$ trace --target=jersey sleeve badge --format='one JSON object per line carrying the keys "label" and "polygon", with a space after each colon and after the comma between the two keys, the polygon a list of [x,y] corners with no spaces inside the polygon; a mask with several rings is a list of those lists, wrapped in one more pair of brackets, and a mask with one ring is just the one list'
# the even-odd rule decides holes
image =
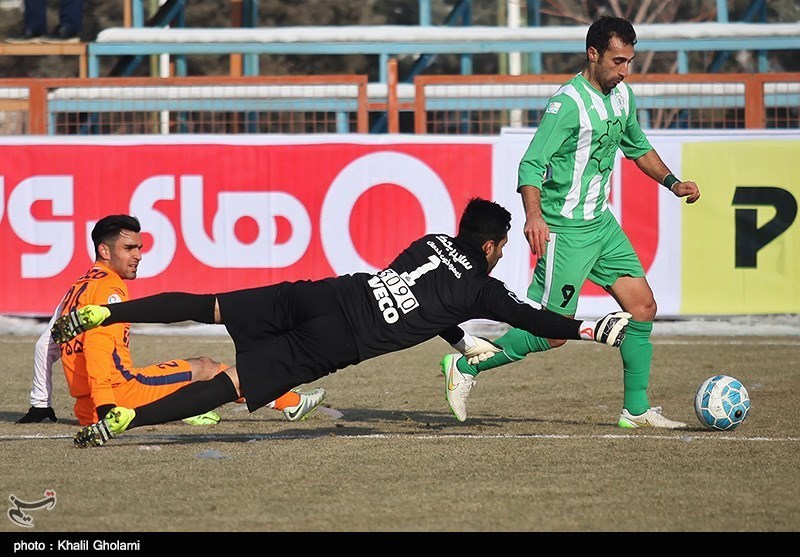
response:
{"label": "jersey sleeve badge", "polygon": [[559,111],[562,105],[562,103],[553,101],[553,102],[548,103],[548,105],[545,112],[551,114],[557,114]]}

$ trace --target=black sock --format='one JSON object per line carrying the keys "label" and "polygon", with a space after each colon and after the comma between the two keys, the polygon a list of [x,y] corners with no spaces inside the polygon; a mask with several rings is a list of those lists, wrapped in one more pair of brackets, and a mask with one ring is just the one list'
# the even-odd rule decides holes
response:
{"label": "black sock", "polygon": [[214,309],[216,297],[214,294],[193,294],[178,292],[169,292],[119,303],[106,305],[112,314],[102,323],[106,326],[115,323],[172,323],[184,321],[194,321],[202,323],[215,324]]}
{"label": "black sock", "polygon": [[225,372],[217,374],[212,380],[194,382],[161,399],[137,408],[135,416],[128,428],[165,423],[190,417],[210,411],[226,403],[235,401],[238,397],[234,384]]}

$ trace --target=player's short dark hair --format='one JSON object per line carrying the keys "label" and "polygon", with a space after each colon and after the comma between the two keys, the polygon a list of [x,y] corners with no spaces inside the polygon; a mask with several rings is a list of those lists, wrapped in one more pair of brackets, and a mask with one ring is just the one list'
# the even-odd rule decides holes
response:
{"label": "player's short dark hair", "polygon": [[471,199],[464,210],[458,228],[458,237],[476,243],[481,246],[488,240],[499,242],[505,238],[510,228],[511,215],[509,211],[495,202],[476,197]]}
{"label": "player's short dark hair", "polygon": [[636,33],[631,22],[623,18],[608,16],[602,16],[590,25],[586,37],[586,50],[593,46],[602,57],[607,48],[612,37],[618,37],[624,44],[634,46],[637,41]]}
{"label": "player's short dark hair", "polygon": [[99,256],[98,248],[100,244],[107,243],[115,241],[123,230],[139,233],[142,229],[139,220],[135,217],[123,214],[111,215],[101,218],[95,225],[92,231],[91,235],[95,250],[95,255]]}

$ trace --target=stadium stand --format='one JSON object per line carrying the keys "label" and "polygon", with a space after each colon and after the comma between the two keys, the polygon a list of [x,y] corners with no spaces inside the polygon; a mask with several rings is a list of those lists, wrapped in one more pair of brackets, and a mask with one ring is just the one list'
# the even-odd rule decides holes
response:
{"label": "stadium stand", "polygon": [[[168,0],[147,20],[142,0],[125,0],[124,26],[102,30],[93,42],[74,45],[0,45],[0,49],[29,47],[61,49],[56,54],[78,54],[81,75],[93,81],[0,80],[0,131],[6,134],[214,133],[349,133],[365,131],[461,134],[494,134],[504,126],[528,126],[537,121],[543,103],[566,76],[541,74],[541,57],[552,54],[583,56],[585,33],[584,26],[512,27],[470,26],[467,0],[458,1],[444,26],[430,26],[430,1],[420,0],[420,26],[256,27],[258,0],[232,0],[232,28],[182,28],[186,0]],[[674,54],[676,74],[630,76],[636,92],[643,126],[653,128],[797,128],[800,102],[800,74],[769,72],[767,52],[800,50],[800,23],[719,23],[639,24],[637,52]],[[259,58],[289,54],[308,57],[359,54],[377,57],[378,81],[363,84],[364,76],[317,76],[308,80],[260,76]],[[528,66],[524,75],[472,75],[472,55],[526,55]],[[230,55],[230,81],[187,76],[187,56]],[[732,51],[755,53],[759,74],[710,74],[708,68]],[[459,55],[461,75],[443,76],[416,75],[438,55]],[[139,62],[156,56],[169,61],[169,72],[159,77],[129,78]],[[101,60],[115,60],[111,74],[117,83],[101,77]],[[406,61],[414,57],[413,69],[399,76],[398,60]],[[713,63],[696,68],[698,61],[711,58]],[[460,15],[463,26],[450,25]]]}

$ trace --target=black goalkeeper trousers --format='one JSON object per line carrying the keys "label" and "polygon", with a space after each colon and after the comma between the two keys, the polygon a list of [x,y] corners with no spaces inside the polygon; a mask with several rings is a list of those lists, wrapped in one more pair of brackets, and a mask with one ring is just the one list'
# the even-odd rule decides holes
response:
{"label": "black goalkeeper trousers", "polygon": [[337,300],[333,287],[322,281],[297,281],[219,294],[217,298],[223,322],[235,344],[237,369],[241,391],[251,412],[270,402],[296,386],[313,381],[359,361],[352,329]]}
{"label": "black goalkeeper trousers", "polygon": [[323,281],[298,281],[216,294],[165,293],[110,305],[111,315],[103,324],[123,322],[140,323],[171,323],[183,321],[214,323],[214,300],[218,301],[223,322],[236,347],[236,365],[241,391],[251,412],[274,400],[292,388],[313,381],[359,361],[352,329],[337,300],[333,287]]}

